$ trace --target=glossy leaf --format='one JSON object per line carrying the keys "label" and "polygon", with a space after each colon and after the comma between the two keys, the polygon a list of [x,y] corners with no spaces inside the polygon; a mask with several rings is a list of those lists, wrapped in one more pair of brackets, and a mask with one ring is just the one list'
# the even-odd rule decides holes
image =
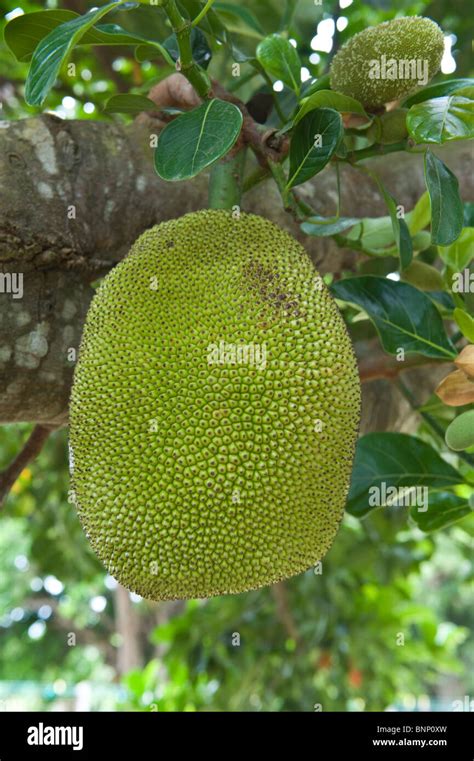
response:
{"label": "glossy leaf", "polygon": [[333,235],[343,231],[353,226],[362,220],[355,218],[340,217],[332,220],[318,216],[313,216],[301,224],[302,231],[311,236],[324,237]]}
{"label": "glossy leaf", "polygon": [[301,87],[301,63],[297,51],[287,39],[277,34],[272,34],[261,41],[257,48],[257,59],[265,70],[283,82],[291,89],[298,94]]}
{"label": "glossy leaf", "polygon": [[454,357],[456,353],[444,330],[443,323],[438,311],[426,294],[411,285],[380,277],[369,275],[344,279],[332,285],[331,290],[336,298],[361,307],[373,321],[385,349],[388,353],[395,354],[402,348],[408,353],[419,353],[432,358],[443,359]]}
{"label": "glossy leaf", "polygon": [[[360,438],[357,443],[351,483],[346,509],[350,513],[357,516],[365,515],[377,506],[384,506],[384,495],[390,486],[399,489],[405,487],[451,487],[464,482],[461,474],[445,461],[440,456],[431,445],[413,436],[400,433],[384,432],[382,433],[370,433]],[[380,489],[380,505],[369,503],[376,500],[374,489]],[[385,509],[399,509],[394,506]]]}
{"label": "glossy leaf", "polygon": [[79,14],[68,10],[57,9],[28,13],[18,16],[7,23],[4,33],[5,42],[18,61],[26,61],[30,60],[36,47],[43,38],[47,36],[49,32],[65,22],[79,18]]}
{"label": "glossy leaf", "polygon": [[41,105],[54,84],[63,63],[74,46],[85,33],[89,29],[102,17],[122,4],[124,0],[118,0],[105,5],[64,23],[54,29],[39,43],[33,55],[25,89],[25,99],[29,105]]}
{"label": "glossy leaf", "polygon": [[[8,23],[5,29],[5,40],[11,50],[19,61],[26,61],[30,60],[37,45],[52,31],[65,22],[81,18],[79,14],[71,11],[61,10],[49,10],[25,14],[14,19]],[[97,24],[86,31],[76,45],[135,45],[147,42],[156,57],[161,54],[167,62],[174,66],[173,61],[165,48],[159,43],[133,33],[128,32],[116,24]],[[122,5],[116,10],[126,10],[126,6]]]}
{"label": "glossy leaf", "polygon": [[470,138],[474,136],[474,100],[460,95],[453,94],[448,96],[425,101],[414,106],[409,110],[406,121],[408,131],[411,137],[418,143],[436,143],[440,144],[450,141]]}
{"label": "glossy leaf", "polygon": [[432,242],[441,246],[446,246],[454,242],[460,234],[463,226],[463,207],[459,192],[459,184],[457,178],[441,160],[428,150],[425,156],[425,181],[430,198],[432,219],[431,226]]}
{"label": "glossy leaf", "polygon": [[226,154],[237,140],[242,124],[243,118],[240,109],[228,102],[216,99],[205,102],[191,111],[182,114],[165,127],[160,135],[155,153],[155,168],[161,178],[172,181],[188,179],[194,176]]}
{"label": "glossy leaf", "polygon": [[343,135],[343,126],[340,114],[332,109],[321,108],[306,115],[296,127],[291,141],[289,158],[290,164],[287,188],[293,187],[306,181],[321,171],[333,155]]}
{"label": "glossy leaf", "polygon": [[370,120],[361,103],[353,98],[334,91],[323,89],[315,92],[301,102],[301,106],[294,119],[294,126],[308,113],[318,108],[324,107],[333,109],[339,112],[355,113],[366,117]]}
{"label": "glossy leaf", "polygon": [[402,105],[405,107],[410,107],[421,102],[444,96],[457,91],[460,89],[474,84],[474,80],[467,78],[457,78],[438,83],[425,88],[412,95],[405,100]]}
{"label": "glossy leaf", "polygon": [[324,74],[315,81],[307,80],[302,84],[301,91],[301,96],[306,98],[310,96],[314,93],[320,90],[327,90],[330,85],[330,74]]}

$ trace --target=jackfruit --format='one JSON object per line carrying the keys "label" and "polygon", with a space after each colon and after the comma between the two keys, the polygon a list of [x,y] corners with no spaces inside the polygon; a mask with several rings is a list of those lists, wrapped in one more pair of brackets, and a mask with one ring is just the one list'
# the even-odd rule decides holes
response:
{"label": "jackfruit", "polygon": [[381,134],[380,139],[380,143],[388,145],[396,143],[402,140],[408,136],[408,130],[406,126],[406,117],[409,109],[395,109],[395,110],[387,112],[380,117]]}
{"label": "jackfruit", "polygon": [[74,500],[84,528],[97,555],[116,579],[135,593],[154,600],[205,597],[254,589],[305,571],[328,551],[341,521],[348,488],[359,419],[360,387],[352,346],[341,315],[302,246],[288,234],[261,217],[242,213],[236,219],[229,211],[205,210],[160,224],[144,233],[134,244],[127,258],[108,274],[95,295],[86,322],[71,396],[70,423],[71,465]]}
{"label": "jackfruit", "polygon": [[460,414],[451,422],[446,431],[445,438],[448,447],[455,451],[461,451],[474,446],[474,409],[472,409]]}
{"label": "jackfruit", "polygon": [[424,291],[440,291],[444,289],[445,285],[442,275],[436,268],[421,261],[415,259],[405,268],[401,274],[401,279],[406,282]]}
{"label": "jackfruit", "polygon": [[355,98],[368,108],[376,109],[387,103],[408,95],[428,83],[439,69],[444,49],[444,34],[436,23],[430,19],[416,16],[395,19],[361,31],[347,41],[333,59],[330,68],[330,83],[332,89]]}

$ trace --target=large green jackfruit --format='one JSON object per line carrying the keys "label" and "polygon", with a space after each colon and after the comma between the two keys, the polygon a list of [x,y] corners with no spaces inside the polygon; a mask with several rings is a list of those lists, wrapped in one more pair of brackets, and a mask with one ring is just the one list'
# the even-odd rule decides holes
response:
{"label": "large green jackfruit", "polygon": [[332,60],[330,71],[331,88],[358,100],[368,108],[378,108],[383,105],[406,96],[428,83],[439,69],[444,49],[444,34],[435,22],[427,18],[412,16],[392,20],[364,30],[350,38],[342,47]]}
{"label": "large green jackfruit", "polygon": [[354,354],[342,317],[302,246],[288,234],[262,218],[242,213],[237,219],[228,211],[202,211],[153,227],[137,240],[128,256],[103,280],[88,313],[71,399],[70,433],[73,488],[78,512],[91,544],[112,575],[128,588],[150,599],[191,598],[246,591],[300,573],[318,561],[330,547],[342,517],[349,482],[359,419],[360,389]]}

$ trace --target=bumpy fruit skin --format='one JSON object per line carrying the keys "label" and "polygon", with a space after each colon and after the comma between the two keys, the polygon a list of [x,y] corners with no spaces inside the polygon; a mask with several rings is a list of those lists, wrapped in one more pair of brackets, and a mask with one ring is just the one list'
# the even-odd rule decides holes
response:
{"label": "bumpy fruit skin", "polygon": [[436,268],[421,261],[415,259],[403,270],[401,279],[424,291],[439,291],[444,289],[445,285],[442,275]]}
{"label": "bumpy fruit skin", "polygon": [[427,61],[428,73],[428,81],[436,74],[439,69],[444,49],[444,38],[442,30],[431,19],[414,16],[391,20],[367,29],[355,35],[345,44],[332,60],[330,72],[330,81],[332,89],[353,97],[361,102],[368,108],[376,108],[405,96],[419,89],[418,76],[407,78],[370,78],[369,73],[373,70],[371,62],[375,60],[382,62],[382,55],[387,63],[392,59],[406,61]]}
{"label": "bumpy fruit skin", "polygon": [[[341,315],[303,248],[289,235],[261,217],[212,210],[193,213],[150,229],[137,240],[128,256],[104,279],[88,313],[71,399],[70,432],[73,490],[81,521],[95,551],[113,576],[134,592],[151,599],[193,598],[240,592],[270,584],[308,569],[328,551],[342,518],[349,482],[359,420],[360,386],[352,347]],[[266,361],[209,363],[209,346],[220,343],[266,347]]]}
{"label": "bumpy fruit skin", "polygon": [[389,111],[381,116],[380,121],[381,133],[380,142],[387,145],[396,143],[408,136],[408,130],[406,126],[406,117],[409,109],[397,109],[393,111]]}

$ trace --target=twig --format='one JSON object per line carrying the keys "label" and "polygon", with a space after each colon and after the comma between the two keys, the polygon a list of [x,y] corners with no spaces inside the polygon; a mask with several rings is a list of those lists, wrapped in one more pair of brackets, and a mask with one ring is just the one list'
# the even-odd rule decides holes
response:
{"label": "twig", "polygon": [[356,150],[349,153],[346,159],[342,160],[349,163],[354,163],[367,158],[380,156],[400,151],[405,151],[408,146],[407,140],[402,141],[397,143],[386,145],[379,144],[362,149]]}
{"label": "twig", "polygon": [[40,425],[36,425],[22,449],[11,463],[0,474],[0,505],[1,507],[16,480],[26,465],[38,455],[47,439],[54,429],[46,427]]}

